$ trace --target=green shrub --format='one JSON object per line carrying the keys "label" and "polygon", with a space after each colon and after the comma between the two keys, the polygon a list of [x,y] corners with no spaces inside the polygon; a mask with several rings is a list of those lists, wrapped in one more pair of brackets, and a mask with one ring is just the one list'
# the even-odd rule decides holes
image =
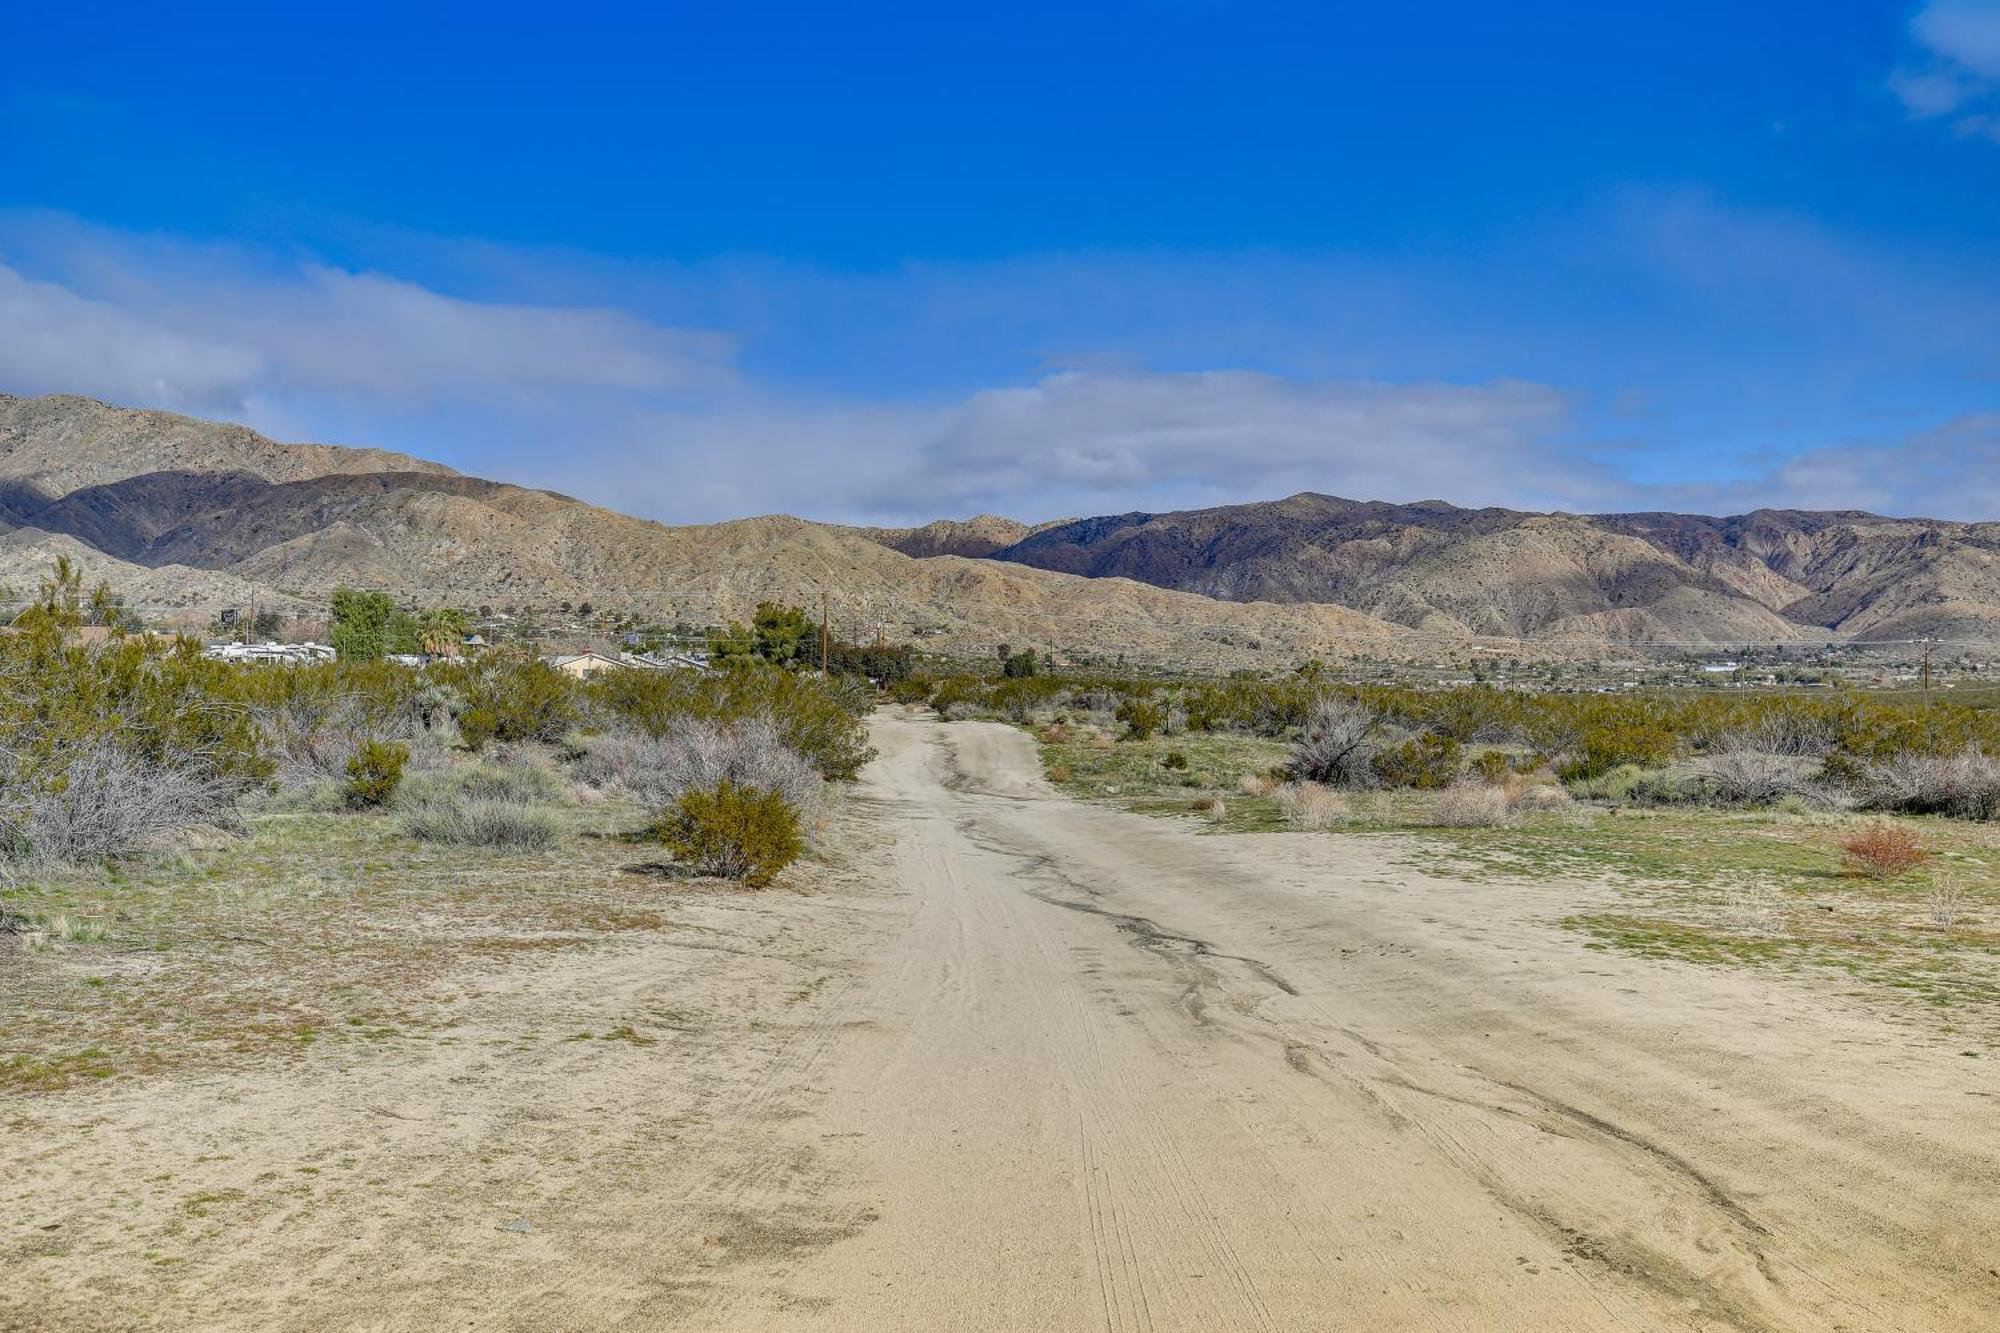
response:
{"label": "green shrub", "polygon": [[603,722],[624,721],[653,736],[664,736],[681,720],[726,725],[756,717],[769,719],[785,746],[805,756],[825,779],[851,779],[874,753],[867,745],[863,719],[879,697],[866,681],[826,678],[751,662],[718,672],[624,671],[601,673],[585,686],[585,700]]}
{"label": "green shrub", "polygon": [[[459,668],[455,679],[446,681],[457,688],[465,701],[457,719],[462,739],[476,752],[492,741],[558,743],[579,718],[577,682],[537,658],[505,658],[491,654],[469,667]],[[620,675],[643,674],[636,672],[616,672]]]}
{"label": "green shrub", "polygon": [[1591,778],[1623,765],[1658,768],[1669,762],[1676,753],[1678,742],[1674,733],[1665,726],[1654,722],[1613,718],[1586,724],[1578,734],[1572,752],[1558,769],[1559,776],[1567,780]]}
{"label": "green shrub", "polygon": [[1143,698],[1127,698],[1118,708],[1115,714],[1116,719],[1126,725],[1127,730],[1124,739],[1139,741],[1148,740],[1166,724],[1166,710],[1159,705]]}
{"label": "green shrub", "polygon": [[1506,752],[1497,750],[1485,750],[1473,759],[1473,769],[1484,782],[1490,785],[1501,783],[1513,769],[1513,760]]}
{"label": "green shrub", "polygon": [[1449,786],[1459,774],[1460,744],[1450,737],[1427,732],[1376,753],[1372,761],[1375,772],[1385,786],[1434,790]]}
{"label": "green shrub", "polygon": [[357,808],[374,808],[386,804],[400,785],[410,754],[409,745],[372,739],[362,742],[345,766],[348,776],[342,792],[347,805]]}
{"label": "green shrub", "polygon": [[683,862],[700,873],[764,887],[804,850],[796,812],[776,793],[723,780],[711,788],[688,791],[668,809],[659,828],[663,843]]}
{"label": "green shrub", "polygon": [[1164,767],[1171,770],[1186,770],[1189,766],[1189,760],[1185,753],[1179,750],[1169,750],[1161,761]]}

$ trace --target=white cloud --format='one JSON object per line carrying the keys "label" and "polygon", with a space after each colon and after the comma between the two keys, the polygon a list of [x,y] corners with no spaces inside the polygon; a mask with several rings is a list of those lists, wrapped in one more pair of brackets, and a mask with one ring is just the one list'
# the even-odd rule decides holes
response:
{"label": "white cloud", "polygon": [[1910,33],[1921,52],[1916,62],[1893,72],[1888,85],[1912,115],[1921,119],[1953,117],[1952,126],[1959,134],[2000,140],[2000,0],[1929,0],[1911,20]]}
{"label": "white cloud", "polygon": [[1988,80],[2000,79],[2000,4],[1992,0],[1930,0],[1911,22],[1912,34],[1920,43],[1938,56]]}
{"label": "white cloud", "polygon": [[[1341,255],[1050,256],[836,275],[743,261],[707,269],[531,255],[509,279],[497,259],[408,265],[428,282],[296,255],[113,232],[68,219],[0,213],[0,391],[65,391],[243,421],[272,435],[400,448],[474,473],[562,489],[626,511],[683,523],[781,510],[849,522],[905,522],[991,510],[1026,518],[1233,503],[1316,489],[1361,498],[1580,509],[1853,506],[1967,517],[2000,513],[1989,384],[2000,333],[2000,295],[1966,253],[1883,248],[1787,214],[1746,212],[1685,192],[1632,192],[1475,262],[1378,263]],[[1940,430],[1895,444],[1892,432],[1957,416]],[[1619,409],[1644,395],[1643,417]]]}
{"label": "white cloud", "polygon": [[822,404],[642,414],[622,423],[616,446],[574,457],[581,487],[672,520],[782,510],[853,522],[911,522],[990,511],[1028,519],[1134,509],[1160,510],[1271,498],[1310,489],[1369,499],[1466,498],[1487,502],[1582,507],[1620,492],[1591,460],[1568,455],[1558,444],[1571,419],[1566,398],[1548,386],[1508,380],[1473,385],[1300,380],[1242,371],[1191,373],[1086,373],[1055,373],[1025,386],[982,390],[940,406]]}
{"label": "white cloud", "polygon": [[[553,392],[664,395],[716,389],[733,382],[731,339],[712,332],[664,327],[620,310],[467,300],[383,274],[109,233],[75,224],[40,220],[0,232],[0,379],[11,392],[80,392],[131,404],[248,415],[258,410],[284,418],[289,397],[376,399],[402,404],[459,396],[509,400]],[[41,260],[42,272],[24,274],[10,250]]]}
{"label": "white cloud", "polygon": [[260,358],[254,351],[158,323],[110,304],[86,298],[57,284],[32,280],[0,264],[0,386],[14,392],[68,392],[197,411],[240,406],[259,369]]}
{"label": "white cloud", "polygon": [[1759,487],[1763,504],[1782,504],[1799,508],[1863,508],[1892,515],[1990,521],[2000,512],[2000,412],[1966,414],[1893,443],[1845,445],[1809,450],[1783,461]]}
{"label": "white cloud", "polygon": [[947,415],[921,447],[916,467],[887,497],[909,504],[921,496],[948,496],[958,508],[1020,508],[1029,497],[1041,498],[1037,513],[1091,506],[1122,508],[1145,497],[1151,506],[1319,490],[1366,498],[1420,499],[1450,492],[1563,501],[1586,489],[1522,471],[1524,463],[1551,461],[1550,440],[1568,424],[1567,403],[1548,386],[1505,380],[1479,385],[1293,380],[1243,371],[1180,374],[1053,374],[1028,387],[978,392]]}

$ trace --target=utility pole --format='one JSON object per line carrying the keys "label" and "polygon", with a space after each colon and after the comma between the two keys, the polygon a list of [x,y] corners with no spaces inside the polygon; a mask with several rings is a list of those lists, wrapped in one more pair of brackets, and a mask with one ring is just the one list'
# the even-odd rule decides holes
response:
{"label": "utility pole", "polygon": [[829,594],[823,586],[822,591],[822,615],[820,625],[821,670],[823,675],[830,674]]}
{"label": "utility pole", "polygon": [[1932,651],[1932,640],[1928,639],[1922,640],[1923,648],[1921,675],[1921,682],[1924,703],[1927,709],[1930,703]]}

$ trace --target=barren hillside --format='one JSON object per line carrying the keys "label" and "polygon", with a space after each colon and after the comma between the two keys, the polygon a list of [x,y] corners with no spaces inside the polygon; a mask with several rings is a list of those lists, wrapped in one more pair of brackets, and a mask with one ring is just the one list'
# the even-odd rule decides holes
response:
{"label": "barren hillside", "polygon": [[942,650],[985,653],[1001,642],[1070,654],[1211,666],[1291,663],[1308,656],[1437,654],[1459,637],[1520,637],[1571,652],[1609,643],[1774,641],[2000,634],[2000,524],[1941,523],[1861,514],[1764,511],[1730,519],[1670,514],[1577,515],[1351,501],[1323,495],[1170,514],[1131,514],[1031,525],[990,515],[900,529],[843,527],[778,516],[669,528],[553,493],[479,479],[392,452],[276,443],[244,428],[66,398],[0,398],[0,519],[11,533],[0,555],[0,576],[30,584],[58,549],[87,552],[134,600],[171,606],[318,605],[340,584],[383,588],[406,600],[534,609],[569,601],[700,624],[746,616],[761,598],[815,605],[824,592],[847,632],[918,638]]}

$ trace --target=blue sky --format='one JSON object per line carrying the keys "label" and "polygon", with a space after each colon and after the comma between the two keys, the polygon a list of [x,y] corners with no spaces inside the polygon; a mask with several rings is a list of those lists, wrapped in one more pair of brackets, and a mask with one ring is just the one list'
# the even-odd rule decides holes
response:
{"label": "blue sky", "polygon": [[1095,6],[662,5],[561,14],[502,6],[401,8],[50,6],[12,18],[0,91],[0,390],[78,393],[238,420],[282,437],[392,446],[675,522],[784,510],[844,521],[905,521],[991,509],[1030,518],[1268,498],[1296,491],[1566,508],[1842,506],[2000,519],[2000,0],[1888,4],[1251,5],[1184,0]]}

